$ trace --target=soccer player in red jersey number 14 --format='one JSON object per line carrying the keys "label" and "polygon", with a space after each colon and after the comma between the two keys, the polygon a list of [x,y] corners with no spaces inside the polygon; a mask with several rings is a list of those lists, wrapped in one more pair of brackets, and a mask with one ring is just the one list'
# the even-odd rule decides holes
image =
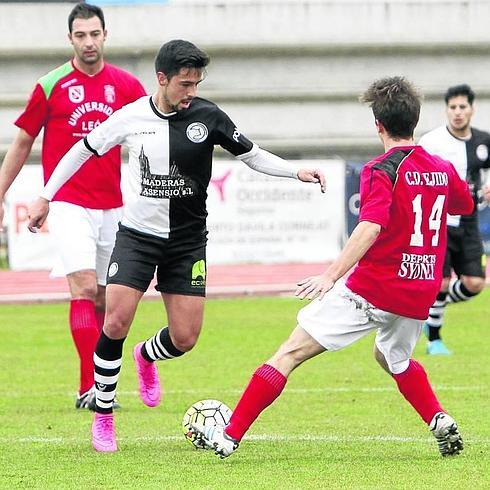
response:
{"label": "soccer player in red jersey number 14", "polygon": [[[29,156],[35,138],[43,128],[42,163],[45,184],[63,155],[76,143],[117,110],[145,94],[145,89],[133,75],[113,65],[103,62],[103,46],[107,35],[102,9],[93,5],[80,3],[73,8],[68,18],[69,38],[74,50],[74,58],[39,79],[23,112],[15,123],[19,131],[4,160],[0,174],[0,227],[3,219],[3,197]],[[116,147],[99,158],[95,156],[68,182],[54,196],[49,226],[60,261],[58,268],[67,277],[71,295],[69,320],[72,336],[80,358],[80,382],[76,404],[77,408],[95,408],[93,368],[93,353],[104,318],[106,274],[123,203],[120,186],[121,166],[120,147]]]}
{"label": "soccer player in red jersey number 14", "polygon": [[[456,422],[442,408],[421,365],[411,357],[424,321],[440,287],[446,246],[446,213],[467,215],[472,212],[474,204],[466,182],[460,178],[452,164],[428,153],[421,146],[414,146],[413,133],[419,117],[420,99],[412,85],[400,76],[375,81],[361,98],[372,107],[378,133],[384,145],[385,153],[366,164],[361,175],[359,222],[337,259],[320,275],[307,278],[299,283],[296,296],[314,300],[299,312],[297,326],[288,339],[270,359],[256,370],[235,409],[227,426],[193,426],[194,437],[221,457],[227,457],[235,451],[243,436],[259,414],[281,394],[290,373],[304,361],[326,351],[341,350],[376,329],[375,359],[393,378],[402,394],[430,428],[437,441],[440,453],[445,456],[459,453],[464,447]],[[338,281],[357,263],[356,267],[346,281]]]}

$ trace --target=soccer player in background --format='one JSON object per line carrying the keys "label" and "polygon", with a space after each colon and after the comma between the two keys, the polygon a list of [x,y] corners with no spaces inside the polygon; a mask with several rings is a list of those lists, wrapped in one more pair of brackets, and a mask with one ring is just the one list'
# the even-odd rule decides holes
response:
{"label": "soccer player in background", "polygon": [[[447,247],[441,287],[424,326],[424,331],[428,338],[427,353],[431,355],[447,355],[451,352],[442,341],[440,333],[443,323],[444,312],[447,304],[467,301],[481,292],[485,285],[486,263],[479,226],[478,211],[476,206],[472,214],[465,216],[448,216],[448,228]],[[467,84],[449,87],[444,97],[446,104],[447,124],[431,131],[422,136],[419,142],[429,153],[437,155],[452,162],[461,178],[467,180],[476,205],[478,203],[480,194],[490,203],[490,173],[487,169],[488,184],[482,186],[481,170],[490,168],[490,134],[472,127],[471,120],[474,113],[474,105],[475,93]],[[451,280],[453,270],[457,277]]]}
{"label": "soccer player in background", "polygon": [[[35,138],[43,128],[42,158],[44,182],[47,182],[62,156],[77,142],[119,108],[145,94],[145,89],[135,77],[123,70],[104,61],[103,50],[107,34],[102,10],[98,6],[78,3],[68,16],[68,38],[73,47],[74,58],[40,78],[36,84],[24,111],[15,122],[19,130],[5,157],[0,172],[0,227],[4,216],[3,200],[6,193],[28,158]],[[119,147],[115,147],[102,158],[93,157],[76,175],[53,196],[52,211],[49,224],[62,269],[67,278],[71,296],[69,318],[70,329],[80,360],[80,381],[75,407],[95,409],[95,395],[93,373],[93,353],[104,319],[106,274],[123,203],[120,187],[121,160]]]}
{"label": "soccer player in background", "polygon": [[319,183],[324,192],[324,177],[318,170],[298,169],[288,162],[258,147],[242,134],[228,116],[213,103],[196,96],[198,85],[202,80],[209,61],[209,56],[191,43],[183,40],[173,40],[163,45],[157,54],[155,68],[158,85],[156,92],[122,108],[96,128],[66,154],[51,177],[40,197],[30,208],[30,228],[40,226],[48,214],[50,201],[60,187],[91,155],[103,155],[116,145],[121,144],[128,146],[130,190],[117,236],[108,272],[106,320],[95,350],[96,411],[92,428],[92,444],[97,451],[112,452],[117,450],[113,413],[113,401],[122,361],[123,346],[139,302],[150,284],[156,269],[157,283],[167,314],[168,326],[161,328],[147,341],[138,343],[133,350],[139,382],[140,397],[147,406],[154,407],[160,403],[161,390],[155,361],[177,358],[194,348],[202,327],[206,278],[206,192],[210,179],[214,146],[219,145],[255,170],[266,174],[297,179],[306,182]]}
{"label": "soccer player in background", "polygon": [[[468,214],[473,212],[474,204],[467,186],[450,163],[429,154],[421,146],[414,146],[413,133],[419,117],[420,99],[413,86],[402,77],[392,77],[373,82],[361,99],[372,107],[378,134],[386,152],[365,165],[361,173],[359,222],[337,259],[320,275],[309,277],[299,283],[296,296],[314,300],[299,312],[296,327],[288,339],[268,361],[256,370],[241,397],[227,426],[194,426],[192,430],[198,442],[214,450],[221,458],[232,454],[253,422],[283,391],[290,373],[303,362],[326,351],[335,351],[346,347],[376,329],[374,352],[376,360],[393,378],[402,394],[433,432],[443,457],[462,451],[463,443],[455,421],[442,408],[429,382],[423,367],[411,357],[429,308],[439,290],[446,243],[446,213]],[[341,280],[357,262],[356,267],[346,281]]]}

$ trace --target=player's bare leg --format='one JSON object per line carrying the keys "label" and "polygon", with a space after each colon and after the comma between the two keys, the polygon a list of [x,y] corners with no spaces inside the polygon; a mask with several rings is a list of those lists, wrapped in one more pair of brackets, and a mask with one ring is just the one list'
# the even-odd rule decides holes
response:
{"label": "player's bare leg", "polygon": [[152,337],[144,342],[137,343],[133,351],[139,384],[140,397],[145,405],[155,408],[161,401],[161,386],[155,361],[173,359],[181,356],[193,348],[197,341],[201,330],[204,308],[205,297],[185,295],[162,293],[162,297],[167,312],[168,326],[161,329]]}
{"label": "player's bare leg", "polygon": [[268,361],[256,370],[241,397],[231,417],[229,424],[224,428],[217,426],[200,427],[196,426],[192,427],[195,436],[201,439],[204,444],[222,458],[229,456],[236,450],[243,436],[260,414],[282,393],[290,373],[303,362],[325,351],[323,347],[298,325],[292,333],[289,338]]}
{"label": "player's bare leg", "polygon": [[123,345],[136,311],[137,306],[144,292],[125,286],[112,284],[107,287],[107,310],[105,324],[97,343],[94,355],[96,395],[95,415],[92,427],[92,445],[98,452],[112,452],[117,450],[113,413],[113,403],[122,362]]}

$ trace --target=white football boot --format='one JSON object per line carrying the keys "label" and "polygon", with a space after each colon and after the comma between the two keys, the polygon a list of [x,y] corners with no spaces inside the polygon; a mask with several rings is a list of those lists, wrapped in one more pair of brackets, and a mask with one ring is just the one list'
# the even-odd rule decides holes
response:
{"label": "white football boot", "polygon": [[239,447],[239,442],[227,435],[223,426],[205,426],[194,424],[190,425],[191,430],[198,441],[199,440],[207,449],[214,450],[215,454],[223,458],[225,458],[229,456]]}
{"label": "white football boot", "polygon": [[459,454],[463,449],[463,441],[458,429],[458,427],[454,419],[444,412],[437,412],[434,416],[429,425],[430,429],[437,441],[439,450],[443,457]]}

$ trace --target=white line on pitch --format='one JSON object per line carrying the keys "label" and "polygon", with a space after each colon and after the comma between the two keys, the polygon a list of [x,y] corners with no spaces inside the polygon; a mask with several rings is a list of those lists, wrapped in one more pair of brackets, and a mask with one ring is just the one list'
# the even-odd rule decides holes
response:
{"label": "white line on pitch", "polygon": [[[245,436],[244,440],[260,442],[326,442],[343,444],[344,443],[370,443],[374,442],[387,443],[421,443],[425,444],[434,442],[433,437],[421,438],[394,436],[347,436],[325,435],[280,435],[263,434]],[[0,437],[0,444],[5,443],[9,444],[14,443],[67,444],[80,444],[80,438],[70,437],[53,437],[49,438],[45,437],[27,436],[29,437]],[[140,442],[165,442],[184,441],[183,435],[159,435],[155,436],[122,437],[117,439],[121,442],[129,443]],[[465,442],[471,444],[490,444],[490,439],[465,439]]]}
{"label": "white line on pitch", "polygon": [[[335,387],[313,388],[286,388],[284,393],[293,394],[322,393],[368,393],[391,392],[397,392],[396,386],[388,386],[386,387],[372,387],[368,388],[362,387]],[[238,395],[244,390],[236,389],[204,388],[193,388],[191,389],[185,389],[165,390],[165,394],[174,395],[184,394],[195,395],[208,395],[213,392],[219,392],[219,396],[228,395]],[[68,396],[73,397],[75,393],[69,392],[56,392],[50,391],[49,393],[32,391],[26,392],[14,392],[8,391],[8,398],[15,398],[28,396],[30,398],[60,396]],[[472,392],[487,391],[486,387],[477,385],[471,386],[459,386],[442,385],[434,387],[436,391]],[[137,396],[139,392],[132,390],[118,390],[118,394],[122,396]],[[2,395],[0,389],[0,396]]]}
{"label": "white line on pitch", "polygon": [[[291,394],[322,393],[366,393],[389,392],[395,392],[398,390],[393,385],[386,387],[373,387],[369,388],[361,387],[335,387],[313,388],[286,388],[283,392]],[[167,390],[166,394],[204,394],[213,391],[219,391],[219,393],[224,395],[241,394],[243,390],[229,389],[224,390],[217,388],[204,388],[200,389],[192,388],[194,389],[172,390]],[[474,392],[486,390],[483,386],[446,386],[442,385],[433,387],[437,391],[447,391],[470,392]],[[118,390],[118,394],[123,395],[136,395],[137,391],[124,391]]]}

